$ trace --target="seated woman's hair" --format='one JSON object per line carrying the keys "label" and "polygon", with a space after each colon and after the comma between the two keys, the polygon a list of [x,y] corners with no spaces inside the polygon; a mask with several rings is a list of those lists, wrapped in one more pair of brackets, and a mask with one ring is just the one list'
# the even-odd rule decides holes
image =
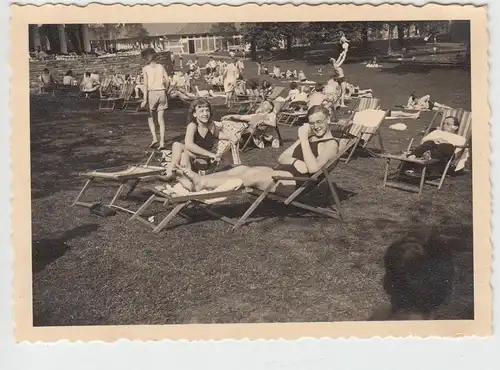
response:
{"label": "seated woman's hair", "polygon": [[293,90],[298,88],[298,84],[295,82],[291,82],[290,86],[290,90]]}
{"label": "seated woman's hair", "polygon": [[453,260],[450,248],[443,242],[434,237],[425,237],[415,233],[408,235],[389,246],[384,257],[385,272],[384,283],[384,289],[390,297],[393,312],[407,312],[429,314],[442,304],[450,294],[452,289],[452,282],[454,271]]}
{"label": "seated woman's hair", "polygon": [[317,83],[315,86],[315,90],[319,92],[323,90],[324,86],[322,83]]}
{"label": "seated woman's hair", "polygon": [[91,73],[89,72],[85,72],[85,77],[90,77],[91,75]]}
{"label": "seated woman's hair", "polygon": [[187,124],[191,123],[193,120],[193,115],[195,112],[197,108],[208,107],[210,112],[210,116],[209,121],[211,121],[213,116],[213,109],[211,104],[207,99],[203,98],[198,98],[194,100],[193,100],[190,105],[188,111],[187,120]]}
{"label": "seated woman's hair", "polygon": [[49,69],[48,68],[44,68],[43,71],[45,73],[49,73]]}
{"label": "seated woman's hair", "polygon": [[450,119],[454,120],[453,121],[453,126],[457,128],[460,126],[460,123],[457,117],[453,116],[449,116],[445,117],[443,121]]}
{"label": "seated woman's hair", "polygon": [[325,106],[321,105],[315,105],[308,109],[307,113],[307,117],[309,117],[314,114],[321,112],[322,113],[327,117],[331,116],[330,115],[330,112]]}
{"label": "seated woman's hair", "polygon": [[68,76],[72,76],[73,74],[72,70],[68,70],[65,75]]}

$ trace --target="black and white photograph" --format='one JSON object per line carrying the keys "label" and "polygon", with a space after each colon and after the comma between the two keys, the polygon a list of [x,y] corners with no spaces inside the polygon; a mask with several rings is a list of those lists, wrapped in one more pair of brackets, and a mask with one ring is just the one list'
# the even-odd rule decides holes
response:
{"label": "black and white photograph", "polygon": [[474,320],[477,316],[474,266],[474,224],[477,204],[473,200],[473,129],[488,122],[473,122],[473,45],[470,19],[394,18],[381,19],[320,21],[139,23],[28,23],[29,51],[29,155],[31,238],[31,307],[33,328],[149,325],[444,321]]}

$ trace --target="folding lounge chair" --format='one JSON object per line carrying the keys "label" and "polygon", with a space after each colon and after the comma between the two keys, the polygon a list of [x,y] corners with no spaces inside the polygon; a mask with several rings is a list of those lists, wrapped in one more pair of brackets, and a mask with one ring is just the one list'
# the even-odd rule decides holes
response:
{"label": "folding lounge chair", "polygon": [[[423,191],[424,184],[435,186],[440,190],[446,177],[452,170],[455,171],[462,169],[466,161],[472,133],[472,113],[461,109],[454,110],[452,109],[446,109],[436,112],[428,127],[423,132],[418,135],[424,137],[428,134],[433,126],[437,123],[437,128],[441,129],[445,119],[450,116],[456,117],[460,122],[459,129],[457,133],[465,138],[466,142],[464,146],[456,146],[455,152],[446,164],[442,174],[436,179],[427,179],[427,167],[439,162],[435,159],[426,160],[420,159],[408,159],[406,153],[411,151],[415,138],[411,139],[406,152],[401,155],[397,155],[387,154],[383,156],[386,160],[385,172],[384,174],[383,187],[388,187],[395,188],[406,191],[415,192],[421,195]],[[423,170],[416,176],[420,179],[418,187],[409,183],[402,172],[404,163],[413,163]],[[388,182],[389,172],[389,168],[391,160],[395,160],[400,162],[393,179]],[[440,120],[437,119],[441,116]]]}
{"label": "folding lounge chair", "polygon": [[[277,134],[280,145],[284,143],[280,132],[278,126],[277,122],[279,118],[276,118],[276,126],[270,127],[272,126],[261,126],[257,125],[250,133],[242,148],[241,147],[241,152],[245,151],[252,139],[258,136],[263,137],[269,130],[273,129]],[[275,102],[275,113],[277,117],[278,117],[282,108],[285,104],[278,104],[279,102]],[[262,119],[259,116],[255,117],[256,122],[260,122],[258,121]],[[250,122],[251,125],[254,122]]]}
{"label": "folding lounge chair", "polygon": [[[342,145],[338,156],[327,164],[320,170],[312,176],[285,178],[277,176],[273,178],[274,182],[263,191],[251,188],[240,188],[223,192],[209,192],[202,194],[191,194],[183,196],[174,196],[167,194],[156,188],[148,188],[153,194],[137,211],[129,220],[138,220],[153,229],[154,234],[162,231],[177,214],[187,219],[192,219],[181,212],[188,207],[196,206],[211,215],[232,225],[233,231],[245,224],[255,221],[255,219],[249,220],[250,216],[261,203],[266,198],[288,205],[292,205],[320,215],[344,220],[345,217],[340,207],[340,200],[335,186],[330,178],[331,173],[337,164],[341,156],[355,143],[355,139],[342,139]],[[242,195],[251,195],[257,198],[239,220],[229,218],[217,212],[212,208],[220,202],[206,204],[206,200],[224,199]],[[335,204],[327,207],[312,206],[298,200],[299,196],[309,192],[326,180],[328,183],[330,192]],[[146,211],[155,202],[162,202],[165,206],[170,204],[174,207],[158,224],[154,224],[143,216]],[[278,193],[270,193],[271,189],[281,180],[294,180],[298,183],[302,183],[290,196],[283,196]]]}
{"label": "folding lounge chair", "polygon": [[[323,168],[311,176],[295,177],[281,177],[277,176],[273,177],[273,182],[263,191],[252,189],[251,195],[258,197],[247,210],[241,218],[235,222],[231,222],[233,225],[232,229],[233,231],[245,224],[254,220],[247,220],[255,210],[262,202],[266,198],[276,201],[285,205],[292,205],[319,215],[345,220],[345,216],[341,208],[340,201],[336,187],[331,178],[331,173],[337,165],[341,158],[357,141],[352,138],[342,138],[339,152],[336,158],[327,163]],[[313,206],[297,200],[301,196],[309,193],[320,185],[325,180],[328,184],[331,197],[332,196],[334,204],[327,207]],[[291,195],[287,196],[280,195],[279,192],[275,193],[270,192],[280,180],[294,180],[298,183],[302,183]]]}
{"label": "folding lounge chair", "polygon": [[126,95],[129,89],[131,84],[130,83],[126,83],[122,85],[121,85],[120,89],[115,91],[111,96],[100,98],[99,109],[99,110],[112,111],[113,111],[118,103],[121,102],[123,103],[126,97]]}
{"label": "folding lounge chair", "polygon": [[[101,202],[86,202],[80,200],[93,183],[97,181],[104,181],[118,183],[119,185],[112,199],[107,205],[108,207],[131,213],[133,212],[116,204],[117,201],[121,195],[125,198],[131,193],[133,192],[141,180],[147,177],[161,174],[165,171],[165,167],[153,166],[149,164],[153,156],[153,153],[144,165],[128,165],[116,167],[100,169],[80,173],[79,176],[86,178],[87,180],[76,198],[72,204],[72,207],[76,205],[90,208]],[[126,193],[122,194],[125,187],[131,181],[131,185],[129,189]]]}
{"label": "folding lounge chair", "polygon": [[373,137],[377,136],[379,143],[380,150],[382,153],[384,149],[383,142],[380,132],[380,126],[389,112],[377,109],[366,109],[355,112],[351,119],[347,121],[348,123],[349,130],[347,134],[357,140],[354,145],[347,154],[347,158],[344,160],[347,164],[351,159],[356,150],[363,150],[373,157],[379,157],[374,151],[367,147],[368,144]]}
{"label": "folding lounge chair", "polygon": [[135,90],[136,84],[134,83],[127,84],[122,110],[127,111],[129,107],[133,107],[135,109],[132,111],[138,112],[140,108],[140,104],[142,103],[143,99],[141,98],[132,98],[132,96]]}
{"label": "folding lounge chair", "polygon": [[278,118],[278,123],[282,125],[286,125],[290,127],[299,121],[304,119],[307,117],[307,113],[308,107],[307,102],[297,102],[294,106],[290,108],[288,103],[287,108],[283,109]]}

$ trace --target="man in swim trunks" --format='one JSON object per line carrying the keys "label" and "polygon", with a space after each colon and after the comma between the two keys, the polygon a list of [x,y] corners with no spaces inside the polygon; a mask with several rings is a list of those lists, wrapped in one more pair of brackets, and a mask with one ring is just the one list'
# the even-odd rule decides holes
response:
{"label": "man in swim trunks", "polygon": [[158,146],[158,142],[156,134],[155,121],[155,114],[157,119],[160,130],[160,138],[159,149],[162,150],[165,146],[165,134],[164,111],[168,108],[167,91],[170,83],[170,79],[163,65],[157,63],[157,56],[154,51],[150,51],[146,56],[149,64],[142,68],[145,88],[144,95],[144,99],[140,106],[143,108],[147,105],[149,106],[149,112],[148,123],[152,136],[152,142],[150,145],[151,148]]}

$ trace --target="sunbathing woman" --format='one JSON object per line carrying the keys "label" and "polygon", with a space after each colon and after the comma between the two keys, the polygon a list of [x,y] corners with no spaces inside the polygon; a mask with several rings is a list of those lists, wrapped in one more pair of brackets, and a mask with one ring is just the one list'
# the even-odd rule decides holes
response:
{"label": "sunbathing woman", "polygon": [[[279,166],[275,168],[263,166],[238,166],[227,171],[201,176],[188,169],[182,169],[179,181],[183,187],[191,191],[212,190],[217,191],[224,188],[227,182],[234,179],[239,180],[246,186],[264,190],[273,182],[273,176],[291,177],[300,176],[306,176],[315,173],[338,155],[339,149],[339,141],[333,137],[329,129],[329,111],[322,106],[314,106],[308,112],[309,123],[305,124],[298,129],[298,140],[278,157]],[[277,189],[281,192],[293,192],[299,184],[294,180],[281,180],[270,190],[274,193]]]}
{"label": "sunbathing woman", "polygon": [[191,169],[191,159],[202,156],[217,159],[216,149],[219,140],[228,140],[236,143],[238,139],[235,135],[222,132],[212,119],[213,114],[212,107],[208,100],[202,98],[198,98],[192,102],[188,110],[188,123],[185,136],[184,144],[176,142],[172,145],[172,152],[171,161],[167,166],[165,178],[167,180],[172,178],[174,174],[173,169],[180,164],[185,168]]}

